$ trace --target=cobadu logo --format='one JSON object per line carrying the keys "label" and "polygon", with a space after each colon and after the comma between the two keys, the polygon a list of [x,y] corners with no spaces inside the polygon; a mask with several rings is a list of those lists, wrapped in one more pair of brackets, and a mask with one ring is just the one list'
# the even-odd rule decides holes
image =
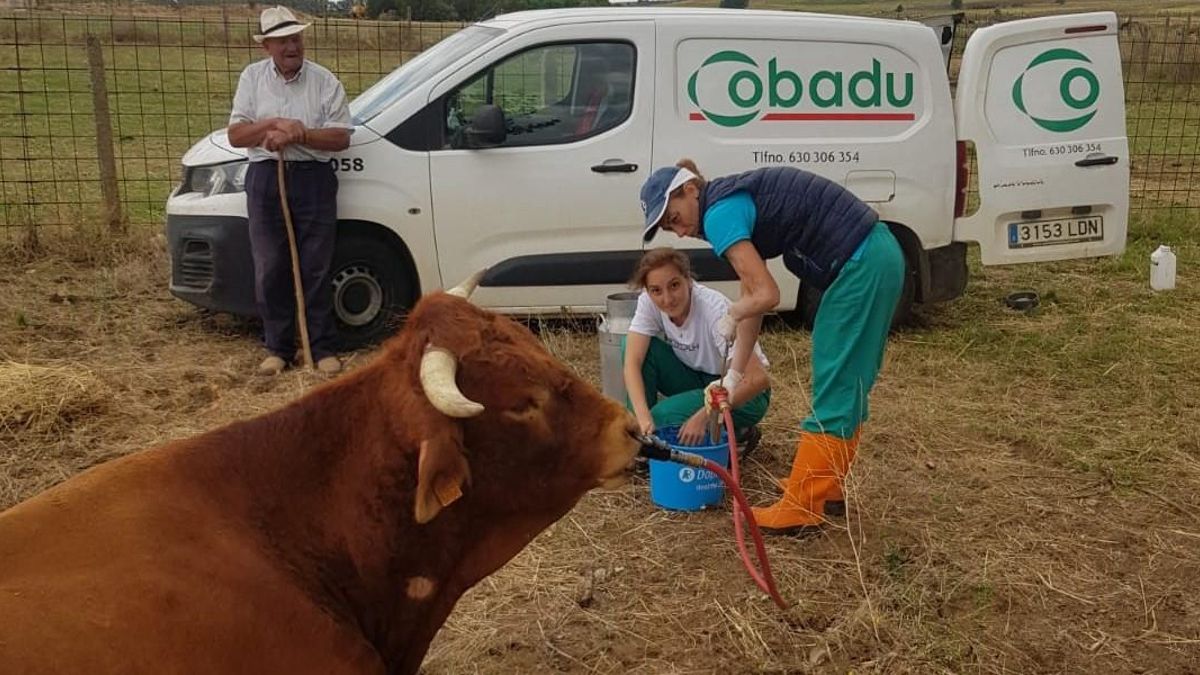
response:
{"label": "cobadu logo", "polygon": [[[776,57],[768,60],[765,75],[755,59],[739,51],[727,50],[710,55],[692,74],[687,83],[687,97],[699,111],[690,114],[692,121],[710,121],[723,127],[738,127],[760,119],[766,121],[910,121],[916,118],[914,112],[901,110],[911,107],[914,99],[914,73],[885,71],[879,59],[872,59],[870,67],[850,73],[840,70],[819,70],[807,76],[795,71],[781,68]],[[809,111],[795,111],[804,105]]]}
{"label": "cobadu logo", "polygon": [[[1041,128],[1058,133],[1067,133],[1080,129],[1091,121],[1097,113],[1096,105],[1101,92],[1100,82],[1089,66],[1078,65],[1070,67],[1075,62],[1092,63],[1087,56],[1073,49],[1055,48],[1041,53],[1032,60],[1013,85],[1012,94],[1013,101],[1017,108]],[[1043,112],[1048,106],[1044,104],[1038,107],[1036,112],[1030,112],[1028,103],[1035,103],[1026,96],[1027,91],[1041,93],[1050,87],[1027,84],[1026,77],[1042,79],[1049,77],[1052,83],[1055,72],[1049,64],[1057,64],[1063,71],[1058,80],[1057,95],[1069,110],[1064,117],[1046,117],[1054,111]]]}

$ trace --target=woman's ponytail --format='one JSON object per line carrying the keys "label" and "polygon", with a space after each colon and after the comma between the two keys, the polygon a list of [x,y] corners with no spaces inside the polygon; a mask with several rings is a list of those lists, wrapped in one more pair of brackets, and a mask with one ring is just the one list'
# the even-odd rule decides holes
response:
{"label": "woman's ponytail", "polygon": [[676,162],[676,167],[680,168],[684,168],[695,174],[700,187],[704,186],[705,180],[696,165],[694,161],[688,158],[682,158]]}

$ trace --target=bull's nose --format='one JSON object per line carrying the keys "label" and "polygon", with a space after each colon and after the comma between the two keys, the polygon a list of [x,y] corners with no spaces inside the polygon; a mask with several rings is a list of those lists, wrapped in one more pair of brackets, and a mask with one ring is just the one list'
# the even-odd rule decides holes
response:
{"label": "bull's nose", "polygon": [[[641,448],[640,429],[633,415],[629,414],[622,419],[618,418],[613,420],[607,431],[608,446],[605,451],[603,466],[598,481],[598,486],[611,489],[624,484]],[[626,440],[620,441],[622,434]]]}

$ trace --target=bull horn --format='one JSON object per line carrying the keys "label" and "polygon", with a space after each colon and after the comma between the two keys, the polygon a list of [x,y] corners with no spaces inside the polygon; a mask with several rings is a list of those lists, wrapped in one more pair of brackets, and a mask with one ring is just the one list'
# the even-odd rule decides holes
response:
{"label": "bull horn", "polygon": [[446,292],[449,294],[465,299],[469,299],[471,295],[475,290],[487,269],[483,268],[472,275],[458,285]]}
{"label": "bull horn", "polygon": [[450,417],[459,418],[475,417],[484,411],[484,406],[465,397],[456,384],[457,359],[451,352],[443,348],[427,346],[420,365],[420,380],[425,396],[438,411]]}

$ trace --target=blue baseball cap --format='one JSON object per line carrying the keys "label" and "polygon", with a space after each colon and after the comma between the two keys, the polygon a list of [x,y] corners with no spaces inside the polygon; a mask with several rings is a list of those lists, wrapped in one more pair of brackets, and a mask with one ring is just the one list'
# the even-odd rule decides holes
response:
{"label": "blue baseball cap", "polygon": [[697,178],[696,174],[685,168],[672,166],[657,169],[645,181],[640,192],[641,207],[645,216],[645,223],[643,233],[643,242],[648,242],[656,235],[659,223],[663,217],[671,193],[679,188],[689,181]]}

